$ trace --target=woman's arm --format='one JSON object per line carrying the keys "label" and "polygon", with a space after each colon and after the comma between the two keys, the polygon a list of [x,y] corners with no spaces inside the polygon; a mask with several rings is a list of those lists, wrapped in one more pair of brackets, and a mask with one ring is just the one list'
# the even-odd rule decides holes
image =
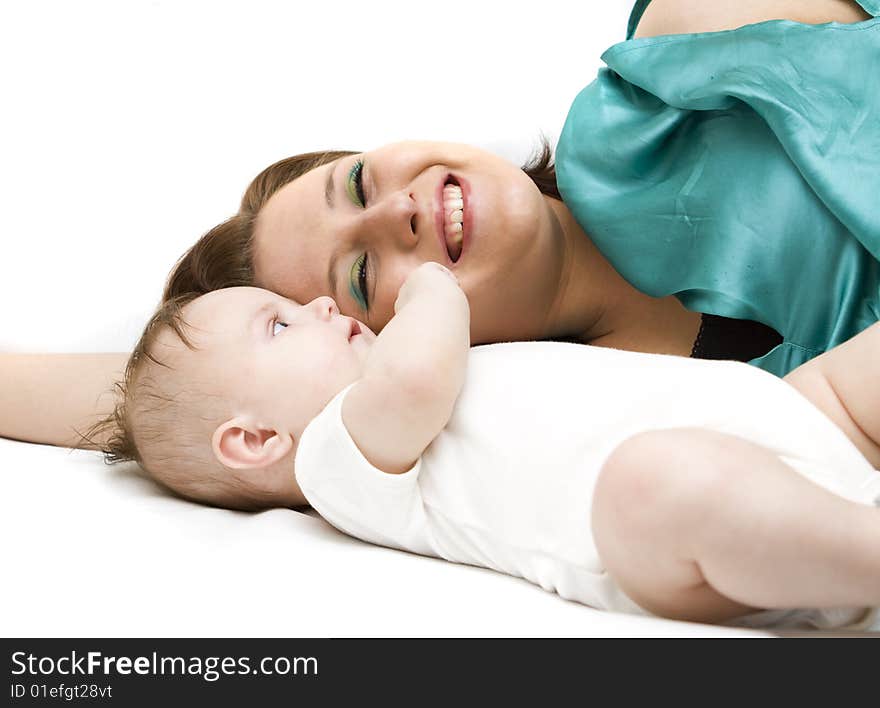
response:
{"label": "woman's arm", "polygon": [[639,38],[659,35],[709,32],[733,29],[746,25],[776,19],[787,19],[807,24],[822,24],[830,22],[851,23],[865,20],[871,17],[853,0],[740,0],[734,3],[727,0],[651,0],[639,23],[633,38]]}
{"label": "woman's arm", "polygon": [[[0,359],[0,436],[31,442],[63,446],[96,449],[96,445],[86,444],[76,432],[84,432],[101,418],[112,412],[114,405],[113,384],[121,379],[129,355],[125,353],[53,354],[37,354],[1,353]],[[98,446],[105,441],[99,439],[95,441]]]}

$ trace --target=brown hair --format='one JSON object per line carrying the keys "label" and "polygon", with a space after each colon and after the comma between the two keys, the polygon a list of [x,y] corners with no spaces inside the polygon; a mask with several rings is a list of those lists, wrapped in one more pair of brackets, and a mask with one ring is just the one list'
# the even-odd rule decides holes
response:
{"label": "brown hair", "polygon": [[[198,349],[187,335],[188,325],[183,317],[183,308],[198,297],[199,293],[189,292],[164,301],[148,321],[126,365],[122,381],[115,383],[116,403],[112,412],[82,434],[83,439],[101,449],[107,464],[129,461],[137,462],[154,480],[181,496],[195,501],[243,510],[254,510],[275,506],[270,498],[245,484],[232,472],[215,461],[208,448],[209,435],[198,422],[210,421],[204,409],[207,396],[173,383],[173,366],[159,358],[156,351],[160,334],[170,330],[191,351]],[[98,446],[95,440],[107,440]]]}
{"label": "brown hair", "polygon": [[112,413],[88,429],[82,437],[90,442],[106,436],[107,442],[100,446],[108,463],[131,461],[142,463],[142,457],[133,437],[129,413],[135,381],[147,361],[161,367],[169,366],[154,356],[153,349],[159,333],[165,328],[170,328],[190,350],[194,347],[184,331],[185,323],[182,316],[182,308],[197,297],[198,293],[190,292],[163,301],[146,325],[126,364],[122,380],[113,384],[117,399]]}
{"label": "brown hair", "polygon": [[203,294],[221,288],[254,285],[253,252],[252,237],[257,216],[264,205],[278,190],[298,177],[320,166],[342,157],[358,153],[351,151],[327,151],[301,154],[280,160],[261,171],[248,186],[243,196],[238,213],[207,232],[177,261],[168,278],[163,295],[163,302],[191,293]]}
{"label": "brown hair", "polygon": [[[249,185],[242,199],[238,213],[207,232],[178,260],[168,278],[163,295],[163,302],[193,292],[200,294],[227,287],[254,285],[253,250],[253,235],[255,223],[260,210],[276,192],[290,182],[315,168],[342,157],[358,153],[353,151],[326,151],[301,154],[283,159],[264,169]],[[552,149],[546,137],[542,135],[538,138],[541,145],[522,168],[543,194],[561,201],[557,185]]]}

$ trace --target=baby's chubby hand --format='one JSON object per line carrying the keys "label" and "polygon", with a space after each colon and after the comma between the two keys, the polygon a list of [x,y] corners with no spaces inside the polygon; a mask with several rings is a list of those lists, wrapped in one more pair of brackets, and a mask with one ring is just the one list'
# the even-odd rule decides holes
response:
{"label": "baby's chubby hand", "polygon": [[425,262],[413,270],[406,279],[399,291],[394,308],[396,313],[413,300],[422,297],[447,297],[451,294],[466,300],[457,278],[454,273],[440,263],[434,262]]}

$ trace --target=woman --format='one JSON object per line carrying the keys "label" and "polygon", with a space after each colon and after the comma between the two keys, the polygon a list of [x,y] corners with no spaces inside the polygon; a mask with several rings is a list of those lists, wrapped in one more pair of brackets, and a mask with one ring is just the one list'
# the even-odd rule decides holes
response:
{"label": "woman", "polygon": [[[869,70],[859,80],[858,63],[870,62],[878,45],[878,2],[846,0],[770,1],[745,8],[680,0],[640,0],[633,10],[627,39],[603,56],[615,70],[605,71],[576,99],[557,148],[558,176],[552,170],[548,148],[527,173],[490,154],[465,146],[431,143],[397,143],[369,153],[315,153],[285,160],[265,170],[247,190],[239,215],[208,233],[178,264],[166,287],[166,296],[252,282],[303,302],[329,292],[342,309],[378,329],[388,321],[398,286],[413,266],[430,259],[453,266],[471,302],[473,342],[542,338],[560,338],[635,350],[751,361],[780,375],[876,321],[879,274],[870,236],[878,234],[864,199],[876,191],[858,171],[871,166],[851,146],[877,146]],[[116,355],[7,356],[1,361],[5,380],[14,382],[0,409],[0,435],[55,444],[76,444],[71,428],[83,429],[112,406],[112,396],[95,397],[118,377],[126,356]],[[444,236],[442,199],[447,182],[463,188],[463,244]],[[807,131],[811,120],[828,133],[818,139]],[[835,291],[834,298],[816,298],[815,286]],[[809,82],[802,72],[807,67],[822,67]],[[756,25],[751,23],[785,18],[799,21]],[[734,33],[689,34],[738,28]]]}

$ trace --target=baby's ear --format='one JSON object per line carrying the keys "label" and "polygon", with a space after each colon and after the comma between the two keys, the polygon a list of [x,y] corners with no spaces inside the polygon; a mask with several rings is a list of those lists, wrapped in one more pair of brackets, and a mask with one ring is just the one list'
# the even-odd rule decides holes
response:
{"label": "baby's ear", "polygon": [[245,417],[240,416],[219,424],[212,437],[212,450],[218,461],[225,466],[234,469],[245,469],[266,468],[284,457],[293,449],[294,441],[291,435],[261,428]]}

